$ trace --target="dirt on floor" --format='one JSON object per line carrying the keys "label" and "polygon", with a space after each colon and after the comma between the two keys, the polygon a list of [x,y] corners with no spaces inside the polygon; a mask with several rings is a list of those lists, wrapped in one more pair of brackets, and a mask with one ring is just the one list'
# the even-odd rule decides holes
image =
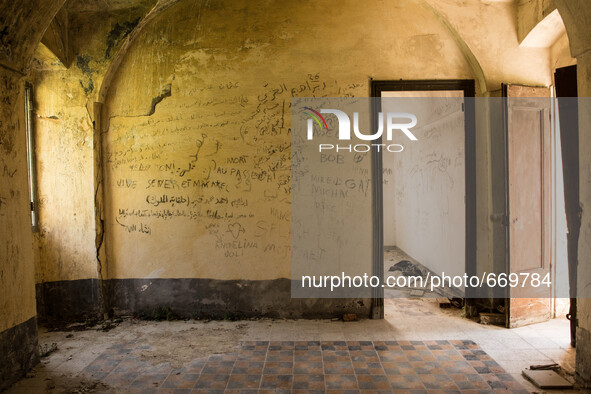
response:
{"label": "dirt on floor", "polygon": [[133,348],[130,354],[154,366],[167,363],[173,368],[181,368],[194,360],[207,357],[213,354],[230,353],[238,350],[248,331],[252,321],[235,322],[225,321],[169,321],[155,322],[128,318],[109,323],[109,330],[105,331],[103,323],[70,329],[40,328],[40,351],[42,356],[40,365],[32,370],[23,381],[35,382],[35,387],[44,386],[43,392],[55,394],[60,393],[113,393],[117,391],[102,382],[87,377],[82,373],[85,367],[111,345],[136,341],[142,345]]}
{"label": "dirt on floor", "polygon": [[141,359],[155,365],[168,362],[174,368],[180,368],[185,364],[193,360],[207,357],[213,354],[228,353],[239,350],[240,342],[246,333],[248,324],[237,324],[230,327],[220,327],[216,324],[192,326],[184,330],[169,332],[155,332],[142,336],[141,323],[137,330],[143,343],[150,346],[146,349],[136,349],[131,352]]}
{"label": "dirt on floor", "polygon": [[51,379],[47,380],[46,393],[57,394],[101,393],[115,393],[115,390],[102,382],[94,380],[87,379],[80,377],[71,377],[64,375],[57,379]]}

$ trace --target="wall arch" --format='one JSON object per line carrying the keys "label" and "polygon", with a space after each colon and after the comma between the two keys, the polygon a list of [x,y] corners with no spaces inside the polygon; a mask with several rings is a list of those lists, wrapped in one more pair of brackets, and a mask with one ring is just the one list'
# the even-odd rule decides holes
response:
{"label": "wall arch", "polygon": [[[111,63],[102,83],[97,101],[101,103],[105,103],[111,86],[125,57],[141,35],[143,30],[162,13],[171,7],[182,2],[181,0],[160,0],[127,38],[114,59]],[[433,14],[439,22],[449,34],[464,58],[479,86],[484,86],[481,90],[484,94],[486,90],[486,82],[483,70],[470,48],[444,16],[435,9],[425,0],[421,0],[421,4],[425,9],[421,14],[428,19],[433,19],[425,14]],[[192,10],[197,10],[198,15],[209,7],[209,1],[205,0],[193,1]],[[426,25],[425,21],[418,19],[418,23],[422,26]],[[393,10],[389,10],[390,15],[388,19],[393,19],[392,14]],[[384,31],[388,32],[387,26]],[[373,74],[372,77],[378,77]],[[198,20],[202,19],[198,16]]]}
{"label": "wall arch", "polygon": [[[103,134],[106,158],[112,157],[134,144],[143,146],[150,137],[156,144],[173,144],[176,148],[164,147],[164,156],[151,166],[172,162],[178,167],[182,150],[187,158],[200,143],[200,157],[212,157],[227,163],[233,153],[213,153],[221,145],[221,152],[245,152],[262,161],[261,151],[289,146],[289,105],[291,96],[368,96],[368,77],[418,79],[428,76],[435,78],[470,78],[473,72],[456,42],[430,11],[410,0],[368,8],[360,13],[355,2],[345,2],[337,11],[312,2],[287,4],[261,9],[246,2],[211,3],[201,16],[189,13],[201,2],[184,1],[177,4],[143,30],[141,39],[131,46],[111,82],[104,109],[106,118],[110,119],[108,133]],[[214,248],[216,238],[201,227],[191,227],[192,236],[209,241],[198,247],[193,239],[175,240],[173,250],[191,250],[183,268],[166,267],[165,272],[176,277],[216,277],[220,279],[289,277],[289,256],[268,256],[260,249],[241,261],[242,267],[224,269],[214,265],[189,263],[190,255],[201,261],[213,255],[217,261],[235,261]],[[124,173],[106,160],[106,220],[113,237],[109,245],[115,249],[109,256],[110,273],[122,268],[126,275],[144,276],[162,267],[148,247],[143,258],[151,259],[150,267],[134,273],[126,271],[118,262],[131,259],[120,243],[130,235],[115,220],[119,208],[145,204],[145,196],[125,197],[113,185]],[[248,187],[228,174],[219,174],[219,180],[234,189],[233,198],[249,187],[255,195],[244,215],[254,214],[255,218],[242,225],[253,235],[260,221],[272,223],[283,237],[272,235],[272,244],[286,246],[285,237],[289,232],[289,222],[272,216],[264,199],[276,191],[256,179]],[[273,177],[289,177],[288,155],[284,152],[273,158],[281,168]],[[314,15],[325,15],[329,10],[333,12],[330,27]],[[266,94],[279,102],[272,108],[261,101]],[[140,71],[136,71],[141,59],[155,59]],[[209,168],[195,169],[194,176],[203,177]],[[254,171],[249,163],[233,170]],[[289,200],[289,190],[275,198]],[[144,189],[150,179],[144,178],[138,181]],[[243,15],[245,24],[238,23],[235,15]],[[180,131],[163,130],[164,124]],[[205,132],[206,142],[198,141]],[[221,140],[212,142],[218,132]],[[156,178],[157,170],[148,177]],[[262,130],[269,134],[255,135]]]}
{"label": "wall arch", "polygon": [[560,14],[564,22],[569,39],[571,50],[571,56],[577,57],[591,49],[591,28],[589,27],[591,23],[591,13],[587,2],[579,0],[555,0]]}
{"label": "wall arch", "polygon": [[425,0],[422,0],[423,5],[430,10],[436,17],[442,25],[446,28],[465,58],[472,71],[479,93],[483,95],[487,92],[487,84],[484,72],[478,60],[466,42],[457,31],[445,17]]}
{"label": "wall arch", "polygon": [[[419,79],[427,77],[439,79],[468,79],[474,72],[463,52],[433,12],[411,0],[389,2],[359,10],[357,1],[344,2],[337,10],[312,1],[255,7],[248,1],[207,3],[187,0],[161,11],[134,36],[109,71],[109,82],[101,88],[105,124],[101,133],[105,171],[104,215],[109,279],[123,283],[129,278],[204,278],[222,281],[248,280],[259,283],[290,278],[290,188],[290,125],[289,108],[291,96],[368,96],[370,79]],[[371,198],[369,193],[360,195],[360,222],[357,229],[367,245],[350,252],[368,264],[367,272],[371,272]],[[171,207],[154,201],[153,196],[166,194],[169,201],[173,194],[187,203],[199,202],[194,206]],[[136,188],[121,187],[121,179],[129,178]],[[332,13],[330,26],[317,16]],[[163,218],[178,208],[184,211],[181,216]],[[357,181],[369,182],[369,171]],[[149,295],[141,293],[136,298],[143,299]],[[289,299],[288,293],[278,299]]]}
{"label": "wall arch", "polygon": [[123,60],[130,48],[137,39],[145,28],[152,21],[161,13],[180,1],[178,0],[159,0],[155,5],[127,37],[110,64],[102,81],[97,100],[100,103],[104,103],[109,91],[112,82]]}

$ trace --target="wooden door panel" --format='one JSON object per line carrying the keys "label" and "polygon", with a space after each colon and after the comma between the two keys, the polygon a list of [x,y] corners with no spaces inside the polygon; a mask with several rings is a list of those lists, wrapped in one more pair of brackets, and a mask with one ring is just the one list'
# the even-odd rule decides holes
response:
{"label": "wooden door panel", "polygon": [[[509,85],[503,89],[507,100],[506,132],[507,150],[507,169],[508,185],[507,189],[508,221],[508,243],[509,247],[507,273],[527,274],[538,274],[543,279],[550,271],[551,211],[551,159],[550,92],[549,88],[539,88]],[[544,285],[536,287],[529,283],[524,287],[509,288],[506,303],[506,327],[515,327],[547,320],[551,315],[551,288]]]}
{"label": "wooden door panel", "polygon": [[543,129],[540,123],[543,115],[535,108],[514,106],[510,115],[511,128],[509,135],[509,164],[510,228],[511,272],[521,272],[542,267],[542,213],[543,207],[542,192],[542,161],[541,138],[540,134]]}

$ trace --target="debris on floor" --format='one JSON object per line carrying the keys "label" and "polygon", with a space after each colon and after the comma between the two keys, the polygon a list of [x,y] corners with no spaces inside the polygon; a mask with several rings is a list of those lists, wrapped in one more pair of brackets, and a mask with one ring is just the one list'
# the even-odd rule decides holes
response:
{"label": "debris on floor", "polygon": [[43,344],[39,345],[39,355],[41,358],[46,357],[58,349],[57,343],[54,342],[50,344]]}
{"label": "debris on floor", "polygon": [[407,260],[402,260],[397,263],[393,265],[389,268],[389,271],[392,272],[400,271],[402,275],[407,276],[424,276],[423,271],[413,263]]}
{"label": "debris on floor", "polygon": [[[406,298],[410,297],[419,298],[424,298],[428,297],[432,298],[441,297],[462,300],[459,304],[463,304],[463,294],[460,289],[445,287],[437,287],[431,290],[429,278],[437,277],[437,274],[431,271],[396,246],[384,246],[384,278],[394,278],[396,286],[391,288],[386,288],[384,293],[386,298]],[[412,280],[398,280],[402,277],[407,278],[415,278]]]}
{"label": "debris on floor", "polygon": [[356,314],[344,314],[343,317],[343,321],[346,322],[356,321],[357,319],[357,318]]}
{"label": "debris on floor", "polygon": [[448,299],[452,306],[459,309],[463,308],[465,304],[464,299],[465,298],[452,297],[454,298],[448,298]]}
{"label": "debris on floor", "polygon": [[556,370],[560,369],[560,367],[557,363],[553,363],[551,364],[535,365],[531,365],[529,369],[532,370]]}
{"label": "debris on floor", "polygon": [[440,308],[451,308],[452,305],[449,299],[447,298],[437,298],[437,302],[438,302]]}
{"label": "debris on floor", "polygon": [[480,324],[489,325],[505,325],[505,316],[504,314],[496,313],[492,313],[480,312],[479,314],[480,320]]}
{"label": "debris on floor", "polygon": [[45,387],[43,388],[43,392],[51,394],[70,394],[93,393],[116,393],[116,390],[103,382],[95,379],[90,379],[79,376],[77,377],[68,377],[63,375],[52,378],[45,378]]}
{"label": "debris on floor", "polygon": [[570,389],[574,386],[572,384],[561,376],[554,370],[533,370],[529,368],[525,368],[522,372],[523,376],[528,379],[538,387],[542,389]]}

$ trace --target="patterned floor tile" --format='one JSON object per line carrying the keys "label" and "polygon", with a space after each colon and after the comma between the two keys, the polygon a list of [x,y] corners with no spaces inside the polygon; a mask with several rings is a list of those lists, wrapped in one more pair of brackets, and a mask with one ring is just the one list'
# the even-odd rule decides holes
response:
{"label": "patterned floor tile", "polygon": [[181,393],[185,392],[222,393],[266,393],[315,393],[330,392],[339,393],[382,392],[409,393],[494,392],[527,393],[519,383],[472,340],[438,341],[254,341],[242,343],[240,350],[233,353],[212,355],[204,359],[196,359],[179,368],[174,369],[167,363],[152,365],[133,355],[133,349],[145,349],[145,345],[134,341],[113,345],[100,355],[85,368],[84,374],[103,381],[112,387],[130,392]]}

